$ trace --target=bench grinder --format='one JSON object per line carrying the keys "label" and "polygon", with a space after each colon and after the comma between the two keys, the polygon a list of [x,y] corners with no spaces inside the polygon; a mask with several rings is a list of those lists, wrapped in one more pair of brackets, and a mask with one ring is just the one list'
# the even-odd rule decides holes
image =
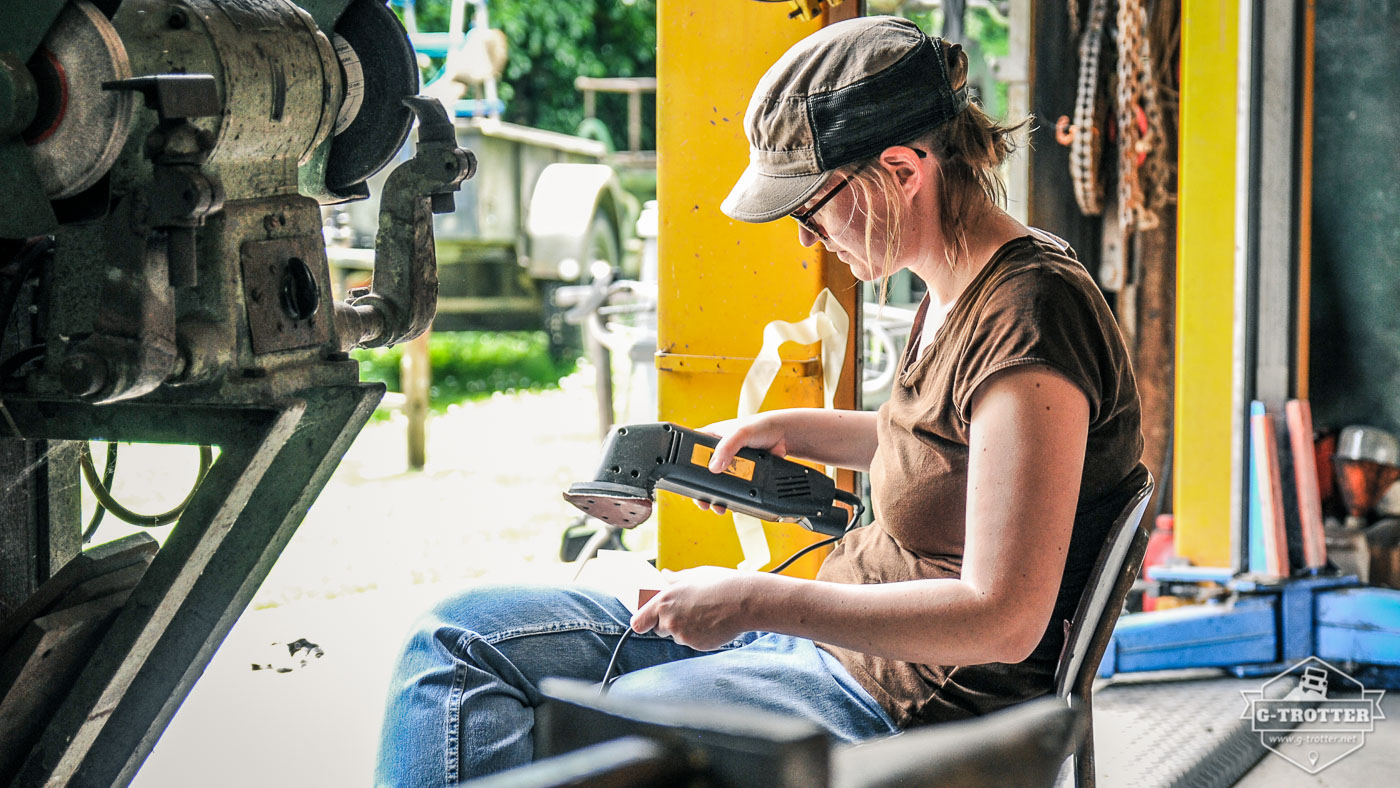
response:
{"label": "bench grinder", "polygon": [[[419,96],[416,58],[401,24],[381,0],[28,0],[0,10],[0,382],[0,435],[39,449],[45,478],[6,479],[50,501],[44,521],[0,522],[0,528],[45,534],[47,548],[29,555],[0,557],[0,574],[35,577],[28,594],[80,552],[76,484],[76,453],[53,450],[86,439],[219,445],[221,453],[124,604],[61,644],[69,670],[48,673],[43,695],[0,689],[0,703],[17,709],[0,758],[0,784],[127,784],[383,394],[382,385],[360,383],[349,349],[406,342],[430,326],[438,292],[431,213],[452,210],[453,192],[474,172],[475,158],[457,146],[453,124],[438,102]],[[366,179],[393,160],[418,120],[416,153],[392,172],[383,188],[372,286],[335,302],[322,234],[321,206],[367,197]]]}

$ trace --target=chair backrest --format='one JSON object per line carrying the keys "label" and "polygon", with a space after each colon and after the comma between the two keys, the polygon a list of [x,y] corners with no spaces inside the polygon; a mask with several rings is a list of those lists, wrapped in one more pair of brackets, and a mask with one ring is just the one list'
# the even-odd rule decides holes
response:
{"label": "chair backrest", "polygon": [[1150,472],[1145,482],[1129,499],[1125,507],[1113,524],[1088,579],[1072,620],[1055,676],[1056,696],[1067,698],[1072,694],[1086,697],[1127,595],[1140,571],[1152,527],[1142,525],[1143,514],[1155,487]]}

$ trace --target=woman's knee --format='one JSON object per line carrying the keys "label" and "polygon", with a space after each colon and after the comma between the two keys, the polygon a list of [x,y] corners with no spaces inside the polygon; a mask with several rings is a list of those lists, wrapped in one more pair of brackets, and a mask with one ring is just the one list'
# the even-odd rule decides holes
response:
{"label": "woman's knee", "polygon": [[420,616],[412,627],[410,637],[421,644],[426,640],[437,641],[452,650],[475,636],[491,641],[519,632],[545,628],[560,620],[591,619],[603,614],[589,593],[570,587],[531,586],[482,586],[463,590],[439,601]]}

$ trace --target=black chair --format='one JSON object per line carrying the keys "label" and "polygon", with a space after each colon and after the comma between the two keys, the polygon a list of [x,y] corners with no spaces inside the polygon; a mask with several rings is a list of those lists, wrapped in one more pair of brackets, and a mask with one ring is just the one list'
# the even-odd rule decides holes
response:
{"label": "black chair", "polygon": [[1142,524],[1143,515],[1154,488],[1151,475],[1129,500],[1107,535],[1107,539],[1090,574],[1071,623],[1055,675],[1055,693],[1080,712],[1087,721],[1087,730],[1073,757],[1074,784],[1082,788],[1092,788],[1096,783],[1092,718],[1092,684],[1128,593],[1141,570],[1153,524]]}

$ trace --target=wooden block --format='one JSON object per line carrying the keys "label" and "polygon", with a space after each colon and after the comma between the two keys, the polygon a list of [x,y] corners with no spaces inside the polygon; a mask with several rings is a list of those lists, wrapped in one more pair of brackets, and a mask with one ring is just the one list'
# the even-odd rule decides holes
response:
{"label": "wooden block", "polygon": [[75,588],[89,581],[135,565],[148,566],[156,553],[158,544],[154,538],[144,533],[138,533],[92,548],[78,555],[38,588],[32,595],[0,621],[0,650],[4,650],[26,626],[31,621],[55,609],[55,604]]}
{"label": "wooden block", "polygon": [[1276,577],[1288,577],[1290,573],[1288,561],[1286,529],[1284,518],[1277,438],[1273,422],[1267,413],[1261,414],[1257,413],[1251,417],[1251,435],[1254,448],[1253,455],[1257,477],[1265,553],[1265,572]]}
{"label": "wooden block", "polygon": [[1306,565],[1304,547],[1304,540],[1296,492],[1297,488],[1296,471],[1291,446],[1291,436],[1284,414],[1270,414],[1279,448],[1278,459],[1282,500],[1287,542],[1288,566],[1292,568],[1300,568]]}
{"label": "wooden block", "polygon": [[1317,471],[1310,403],[1306,400],[1290,400],[1285,406],[1285,410],[1295,473],[1296,491],[1303,543],[1304,563],[1307,568],[1320,569],[1326,566],[1326,540],[1321,508],[1321,494]]}

